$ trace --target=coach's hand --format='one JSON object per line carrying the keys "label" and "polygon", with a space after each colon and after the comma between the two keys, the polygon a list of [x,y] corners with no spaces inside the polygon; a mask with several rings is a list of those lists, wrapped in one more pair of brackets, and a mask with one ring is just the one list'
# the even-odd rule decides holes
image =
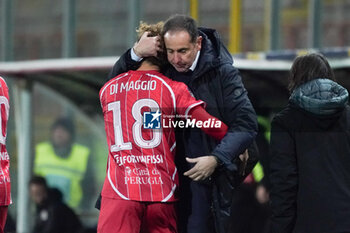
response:
{"label": "coach's hand", "polygon": [[149,32],[144,32],[139,41],[134,44],[133,49],[136,55],[141,58],[146,57],[153,56],[157,56],[157,52],[162,50],[161,49],[160,37],[158,36],[149,37]]}
{"label": "coach's hand", "polygon": [[216,159],[215,156],[208,155],[210,156],[203,156],[195,158],[186,158],[187,162],[191,163],[195,163],[195,166],[191,169],[184,173],[185,176],[187,176],[195,181],[198,181],[203,180],[209,177],[214,171],[218,164]]}

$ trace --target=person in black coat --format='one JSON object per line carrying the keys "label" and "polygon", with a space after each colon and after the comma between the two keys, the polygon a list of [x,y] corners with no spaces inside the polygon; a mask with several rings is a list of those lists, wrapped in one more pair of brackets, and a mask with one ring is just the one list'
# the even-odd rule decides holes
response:
{"label": "person in black coat", "polygon": [[46,180],[42,177],[36,176],[31,179],[29,184],[30,194],[32,199],[36,205],[36,213],[34,227],[32,233],[76,233],[83,229],[80,221],[76,214],[66,205],[62,201],[62,193],[58,189],[54,188],[47,188]]}
{"label": "person in black coat", "polygon": [[[227,232],[230,218],[233,188],[243,179],[237,178],[239,157],[252,143],[257,133],[257,121],[255,112],[248,97],[247,92],[242,83],[241,76],[237,68],[232,66],[233,60],[231,55],[223,44],[218,34],[214,29],[204,28],[197,28],[196,22],[190,17],[182,15],[176,15],[171,17],[165,22],[162,34],[164,39],[169,65],[161,71],[168,77],[176,81],[184,82],[196,98],[206,102],[208,113],[220,119],[229,126],[228,132],[221,142],[216,141],[202,133],[200,129],[192,128],[177,131],[177,158],[184,160],[176,162],[180,174],[184,173],[185,177],[180,177],[180,190],[185,192],[180,197],[180,217],[183,221],[180,228],[184,225],[183,232],[204,233],[210,229],[208,223],[215,227],[217,232]],[[161,46],[158,38],[144,34],[135,45],[119,58],[109,75],[110,79],[125,71],[137,68],[142,57],[155,56]],[[250,165],[245,168],[252,169],[256,161]],[[214,223],[208,219],[215,219]],[[249,174],[248,169],[244,174]]]}
{"label": "person in black coat", "polygon": [[272,209],[271,232],[276,233],[331,233],[350,232],[350,109],[348,105],[348,91],[343,87],[335,82],[335,77],[326,58],[319,54],[310,54],[296,58],[290,72],[290,88],[291,94],[287,107],[275,116],[272,122],[271,143],[270,179],[271,185],[271,205]]}

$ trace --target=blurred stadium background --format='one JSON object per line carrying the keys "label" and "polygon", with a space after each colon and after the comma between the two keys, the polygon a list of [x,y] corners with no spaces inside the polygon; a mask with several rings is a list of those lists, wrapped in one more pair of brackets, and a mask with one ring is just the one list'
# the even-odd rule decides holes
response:
{"label": "blurred stadium background", "polygon": [[94,202],[101,188],[104,177],[107,153],[102,115],[100,109],[98,94],[99,89],[103,84],[111,67],[121,54],[135,42],[135,30],[140,20],[151,23],[166,19],[174,13],[188,14],[198,20],[200,26],[211,27],[217,29],[234,57],[235,65],[241,70],[243,81],[257,109],[268,109],[270,115],[286,104],[288,98],[287,83],[287,73],[294,58],[298,55],[313,51],[317,51],[326,55],[334,69],[338,81],[350,90],[350,0],[176,0],[64,0],[60,1],[48,0],[0,0],[0,75],[6,79],[10,87],[11,101],[11,108],[7,142],[11,158],[12,194],[14,203],[10,208],[10,213],[16,220],[18,233],[28,232],[32,223],[31,212],[33,208],[28,199],[28,181],[32,173],[33,149],[37,143],[48,139],[51,124],[58,116],[71,116],[75,121],[78,142],[91,148],[95,168],[94,173],[98,184],[91,191],[91,204],[75,210],[83,220],[86,226],[93,226],[97,223],[98,211],[94,209]]}

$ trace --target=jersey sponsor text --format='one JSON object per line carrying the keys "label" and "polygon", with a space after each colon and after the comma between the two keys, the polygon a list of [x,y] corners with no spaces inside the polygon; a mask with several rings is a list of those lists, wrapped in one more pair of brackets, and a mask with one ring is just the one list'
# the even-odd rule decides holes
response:
{"label": "jersey sponsor text", "polygon": [[117,155],[114,157],[116,162],[119,166],[121,166],[126,163],[139,163],[154,164],[158,164],[163,163],[163,156],[158,154],[159,155],[138,155],[140,156],[134,155],[129,155],[123,156]]}
{"label": "jersey sponsor text", "polygon": [[135,177],[129,176],[131,177],[125,177],[125,184],[141,184],[148,185],[157,184],[155,185],[163,184],[161,177]]}

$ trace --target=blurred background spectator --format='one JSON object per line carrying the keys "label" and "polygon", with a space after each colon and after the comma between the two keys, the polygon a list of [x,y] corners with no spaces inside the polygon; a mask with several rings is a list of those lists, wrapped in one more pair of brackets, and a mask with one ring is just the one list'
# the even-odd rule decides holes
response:
{"label": "blurred background spectator", "polygon": [[58,118],[53,124],[51,128],[51,135],[50,140],[37,144],[34,162],[34,173],[44,177],[47,181],[49,187],[58,188],[63,195],[63,201],[71,207],[76,208],[80,205],[83,198],[87,199],[90,193],[89,189],[95,189],[94,182],[94,175],[91,162],[90,149],[75,142],[75,128],[73,122],[67,118]]}
{"label": "blurred background spectator", "polygon": [[76,233],[80,231],[82,227],[81,223],[79,219],[72,209],[62,202],[62,193],[58,189],[54,188],[48,188],[46,181],[43,177],[36,176],[31,179],[29,184],[30,194],[32,200],[36,206],[35,223],[34,221],[33,233]]}

